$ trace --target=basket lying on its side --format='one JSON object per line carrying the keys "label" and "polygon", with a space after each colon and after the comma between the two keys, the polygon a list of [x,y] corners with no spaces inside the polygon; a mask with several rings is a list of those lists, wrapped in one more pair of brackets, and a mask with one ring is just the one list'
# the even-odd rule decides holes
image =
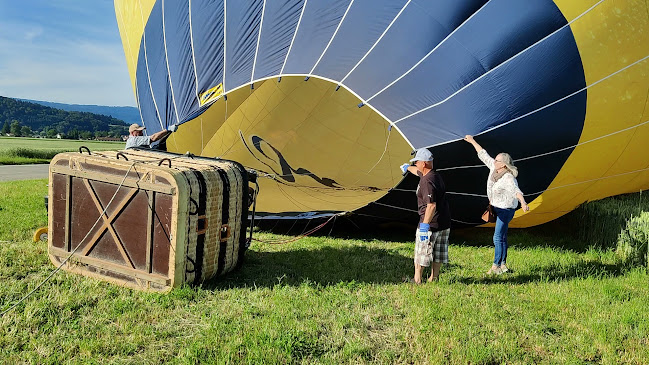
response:
{"label": "basket lying on its side", "polygon": [[242,260],[246,245],[245,237],[248,211],[248,174],[240,164],[230,161],[200,158],[196,159],[168,153],[138,150],[104,151],[90,154],[65,153],[55,156],[50,165],[49,251],[52,262],[58,266],[70,255],[63,269],[134,288],[161,291],[166,291],[185,283],[194,284],[233,270]]}

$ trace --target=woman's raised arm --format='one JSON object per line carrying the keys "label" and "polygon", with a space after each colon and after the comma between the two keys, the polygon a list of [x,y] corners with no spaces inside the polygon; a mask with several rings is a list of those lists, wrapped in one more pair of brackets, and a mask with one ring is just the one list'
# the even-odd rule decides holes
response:
{"label": "woman's raised arm", "polygon": [[494,169],[494,160],[487,152],[487,151],[478,144],[471,135],[466,135],[464,139],[466,141],[472,144],[478,154],[479,159],[490,169]]}
{"label": "woman's raised arm", "polygon": [[472,135],[466,135],[463,139],[471,144],[472,144],[476,151],[476,152],[480,152],[483,148],[475,141]]}

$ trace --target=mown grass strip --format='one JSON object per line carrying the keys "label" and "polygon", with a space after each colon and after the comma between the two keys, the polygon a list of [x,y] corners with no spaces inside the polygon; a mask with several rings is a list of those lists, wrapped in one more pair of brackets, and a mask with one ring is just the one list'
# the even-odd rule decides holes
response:
{"label": "mown grass strip", "polygon": [[34,138],[0,137],[0,165],[14,165],[25,164],[48,163],[57,154],[63,152],[78,151],[79,147],[84,146],[88,147],[91,151],[112,150],[124,149],[124,143],[114,142],[87,141],[67,140],[42,139]]}

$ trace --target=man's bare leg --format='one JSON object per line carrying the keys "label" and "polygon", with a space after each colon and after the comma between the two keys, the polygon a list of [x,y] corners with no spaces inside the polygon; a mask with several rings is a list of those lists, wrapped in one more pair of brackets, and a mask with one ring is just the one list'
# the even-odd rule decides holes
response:
{"label": "man's bare leg", "polygon": [[422,281],[422,266],[417,263],[413,264],[415,265],[414,279],[415,283],[420,284]]}
{"label": "man's bare leg", "polygon": [[429,278],[428,277],[428,282],[437,281],[439,277],[440,267],[441,269],[441,263],[437,262],[433,262],[431,266],[431,274]]}

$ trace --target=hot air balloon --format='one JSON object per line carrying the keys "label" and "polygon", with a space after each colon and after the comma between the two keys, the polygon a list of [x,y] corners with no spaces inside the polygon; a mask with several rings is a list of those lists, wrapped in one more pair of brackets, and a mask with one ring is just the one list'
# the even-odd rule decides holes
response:
{"label": "hot air balloon", "polygon": [[649,188],[649,160],[644,146],[649,134],[649,6],[644,0],[437,0],[252,0],[248,1],[218,0],[115,0],[115,9],[135,96],[145,126],[150,133],[176,123],[181,126],[166,143],[170,151],[235,160],[263,174],[257,210],[265,217],[307,218],[341,212],[386,219],[416,219],[415,177],[402,177],[398,167],[418,148],[429,148],[435,157],[435,168],[445,177],[454,223],[476,225],[487,202],[484,183],[489,171],[481,165],[472,147],[461,139],[471,133],[490,153],[509,152],[520,169],[519,183],[532,210],[517,212],[511,227],[533,226],[559,217],[586,201]]}

